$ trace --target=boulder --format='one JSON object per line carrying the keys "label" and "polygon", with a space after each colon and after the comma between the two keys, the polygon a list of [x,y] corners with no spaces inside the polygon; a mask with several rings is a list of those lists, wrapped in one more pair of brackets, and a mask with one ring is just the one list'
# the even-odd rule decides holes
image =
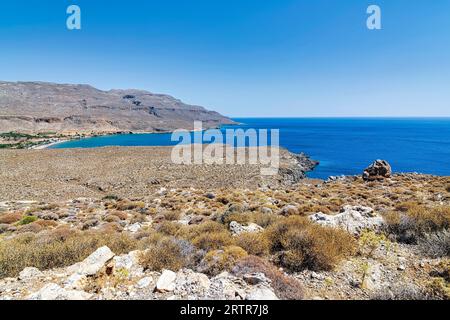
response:
{"label": "boulder", "polygon": [[341,228],[347,230],[350,234],[359,235],[364,229],[379,230],[384,222],[383,218],[375,213],[372,208],[360,206],[350,206],[348,205],[343,208],[339,214],[331,215],[324,214],[320,212],[309,216],[310,219],[315,222],[324,226]]}
{"label": "boulder", "polygon": [[177,276],[175,272],[168,270],[164,270],[161,275],[157,282],[156,286],[156,290],[160,292],[172,292],[175,288],[175,281]]}
{"label": "boulder", "polygon": [[75,273],[76,274],[73,274],[66,279],[64,283],[64,288],[67,289],[74,289],[79,290],[83,288],[87,283],[87,276]]}
{"label": "boulder", "polygon": [[106,246],[105,246],[98,249],[83,261],[72,266],[68,268],[69,272],[75,273],[88,276],[97,274],[105,265],[107,262],[113,258],[115,254]]}
{"label": "boulder", "polygon": [[264,230],[262,227],[254,223],[251,223],[246,226],[242,225],[235,221],[232,221],[229,226],[230,230],[233,235],[238,235],[244,232],[260,232]]}
{"label": "boulder", "polygon": [[197,299],[201,297],[205,296],[210,286],[210,280],[206,275],[202,273],[198,273],[188,269],[183,269],[178,272],[175,283],[175,288],[174,293],[184,299]]}
{"label": "boulder", "polygon": [[30,280],[36,277],[39,277],[43,275],[43,274],[39,269],[32,267],[28,267],[19,273],[19,275],[18,279],[21,280]]}
{"label": "boulder", "polygon": [[125,230],[131,232],[131,233],[135,233],[139,231],[141,229],[142,225],[141,223],[135,223],[131,225],[130,225],[125,228]]}
{"label": "boulder", "polygon": [[205,299],[210,300],[239,300],[243,299],[246,295],[246,290],[248,287],[247,283],[242,279],[236,277],[227,272],[223,272],[211,279],[211,284]]}
{"label": "boulder", "polygon": [[281,209],[279,214],[285,216],[298,215],[299,213],[298,208],[296,206],[292,205],[286,205]]}
{"label": "boulder", "polygon": [[128,271],[131,276],[139,276],[143,274],[143,268],[139,263],[139,257],[141,253],[140,251],[133,251],[129,253],[119,256],[115,256],[113,259],[113,263],[115,272],[119,271],[124,270]]}
{"label": "boulder", "polygon": [[389,178],[392,174],[392,169],[390,165],[387,161],[383,160],[377,160],[370,165],[370,166],[365,169],[362,176],[364,181],[368,181],[381,180],[387,178]]}
{"label": "boulder", "polygon": [[91,299],[92,295],[83,291],[73,290],[67,290],[54,283],[49,283],[42,288],[38,291],[28,296],[28,300],[86,300]]}

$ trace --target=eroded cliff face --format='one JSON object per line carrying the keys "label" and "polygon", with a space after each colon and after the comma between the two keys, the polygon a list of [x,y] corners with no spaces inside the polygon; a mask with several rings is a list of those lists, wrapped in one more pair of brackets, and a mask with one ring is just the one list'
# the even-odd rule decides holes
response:
{"label": "eroded cliff face", "polygon": [[156,94],[140,90],[118,90],[102,91],[88,85],[77,85],[36,82],[0,82],[0,132],[16,131],[21,132],[44,132],[51,131],[66,134],[92,132],[96,133],[133,132],[159,132],[170,131],[181,128],[186,129],[192,129],[194,120],[202,121],[205,128],[216,127],[223,124],[230,124],[234,122],[216,112],[207,110],[203,107],[186,104],[168,95]]}

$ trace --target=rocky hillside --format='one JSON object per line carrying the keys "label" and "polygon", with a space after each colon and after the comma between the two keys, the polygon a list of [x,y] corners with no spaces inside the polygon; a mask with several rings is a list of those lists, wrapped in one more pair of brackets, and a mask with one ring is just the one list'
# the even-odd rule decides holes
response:
{"label": "rocky hillside", "polygon": [[142,197],[122,198],[112,194],[101,198],[80,198],[54,202],[0,201],[0,299],[144,299],[248,299],[450,299],[449,227],[450,223],[450,178],[410,174],[394,174],[390,178],[368,182],[359,177],[347,177],[315,184],[305,182],[281,189],[261,188],[161,188]]}
{"label": "rocky hillside", "polygon": [[204,122],[204,127],[216,127],[222,124],[230,124],[234,122],[216,112],[206,110],[199,106],[188,105],[168,95],[156,94],[140,90],[117,90],[103,91],[88,85],[59,84],[38,82],[0,82],[0,132],[9,132],[13,131],[30,133],[45,132],[55,132],[65,134],[88,133],[142,132],[156,132],[169,131],[180,128],[192,129],[194,120],[200,120]]}

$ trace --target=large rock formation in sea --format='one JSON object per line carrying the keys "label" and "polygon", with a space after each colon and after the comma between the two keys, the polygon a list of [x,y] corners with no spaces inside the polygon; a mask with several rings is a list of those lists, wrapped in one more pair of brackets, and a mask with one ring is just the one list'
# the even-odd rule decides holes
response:
{"label": "large rock formation in sea", "polygon": [[39,82],[0,82],[0,132],[8,132],[13,131],[34,133],[51,131],[65,134],[88,133],[145,132],[158,132],[171,131],[178,128],[192,129],[194,120],[202,120],[204,128],[216,127],[223,124],[233,124],[232,120],[216,112],[207,110],[203,107],[186,104],[168,95],[156,94],[141,90],[117,90],[103,91],[88,85],[59,84]]}

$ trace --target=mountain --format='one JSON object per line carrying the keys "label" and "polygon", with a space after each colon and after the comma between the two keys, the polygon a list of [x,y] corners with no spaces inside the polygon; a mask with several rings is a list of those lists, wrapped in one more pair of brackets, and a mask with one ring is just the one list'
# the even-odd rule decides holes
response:
{"label": "mountain", "polygon": [[232,120],[217,113],[198,106],[186,104],[168,95],[153,93],[141,90],[117,90],[103,91],[88,85],[61,84],[38,82],[0,82],[0,132],[7,132],[14,131],[27,133],[54,132],[65,134],[88,133],[143,132],[159,132],[172,131],[179,128],[192,129],[194,120],[202,120],[204,128],[216,127],[223,124],[234,124]]}

